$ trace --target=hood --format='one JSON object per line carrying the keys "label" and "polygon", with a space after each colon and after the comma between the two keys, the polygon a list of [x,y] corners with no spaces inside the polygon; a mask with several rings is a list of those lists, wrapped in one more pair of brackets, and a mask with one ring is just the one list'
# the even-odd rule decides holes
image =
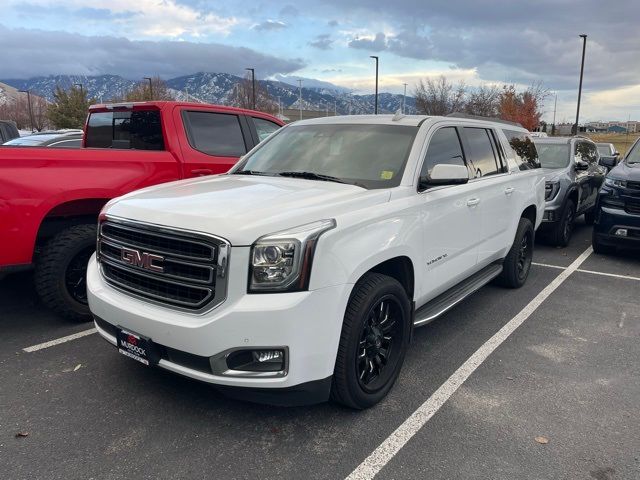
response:
{"label": "hood", "polygon": [[390,194],[389,190],[368,190],[352,185],[321,181],[279,177],[220,175],[220,176],[180,181],[152,187],[128,194],[109,203],[105,211],[106,214],[165,226],[209,233],[222,237],[237,246],[250,245],[260,236],[323,219],[334,218],[342,213],[349,212],[389,201]]}
{"label": "hood", "polygon": [[545,176],[545,181],[550,182],[557,181],[561,177],[566,175],[566,168],[543,168],[541,173]]}
{"label": "hood", "polygon": [[640,181],[640,163],[629,164],[623,161],[613,168],[607,176],[623,180],[636,181]]}

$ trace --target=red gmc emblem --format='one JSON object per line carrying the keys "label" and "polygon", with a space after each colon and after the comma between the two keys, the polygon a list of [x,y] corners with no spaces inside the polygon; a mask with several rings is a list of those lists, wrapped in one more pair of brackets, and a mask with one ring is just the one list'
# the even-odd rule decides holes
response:
{"label": "red gmc emblem", "polygon": [[127,335],[127,342],[133,345],[137,345],[138,341],[138,340],[135,336],[131,335]]}
{"label": "red gmc emblem", "polygon": [[121,247],[121,261],[130,265],[148,270],[159,273],[163,273],[164,269],[163,265],[164,257],[157,255],[132,249],[125,247]]}

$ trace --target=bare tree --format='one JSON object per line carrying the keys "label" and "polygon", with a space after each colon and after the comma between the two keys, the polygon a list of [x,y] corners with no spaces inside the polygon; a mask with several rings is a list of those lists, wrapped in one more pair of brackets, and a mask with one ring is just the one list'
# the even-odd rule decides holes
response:
{"label": "bare tree", "polygon": [[[250,76],[246,75],[241,81],[234,86],[233,93],[231,99],[232,105],[242,108],[249,109],[253,109],[253,85]],[[255,109],[266,113],[275,114],[278,112],[278,103],[271,97],[266,89],[261,82],[256,81],[255,86]]]}
{"label": "bare tree", "polygon": [[499,111],[501,88],[497,85],[488,85],[484,84],[470,91],[465,106],[464,111],[469,114],[486,117],[496,117],[499,115]]}
{"label": "bare tree", "polygon": [[159,101],[174,100],[174,96],[166,83],[158,76],[151,78],[151,86],[147,80],[139,82],[131,89],[124,93],[124,98],[119,96],[112,99],[113,102],[126,101],[146,101],[155,100]]}
{"label": "bare tree", "polygon": [[450,113],[463,111],[467,94],[467,88],[463,81],[454,85],[447,80],[445,76],[441,76],[436,79],[430,78],[419,81],[414,93],[416,100],[416,107],[419,113],[429,115],[446,115]]}
{"label": "bare tree", "polygon": [[41,97],[37,96],[32,96],[32,108],[33,128],[38,131],[44,130],[50,127],[50,123],[47,115],[49,102],[45,99]]}
{"label": "bare tree", "polygon": [[21,94],[14,99],[8,101],[0,106],[0,119],[14,121],[18,129],[32,129],[40,131],[50,126],[46,115],[48,103],[45,99],[35,94],[31,94],[31,114],[30,116],[28,100],[26,94]]}

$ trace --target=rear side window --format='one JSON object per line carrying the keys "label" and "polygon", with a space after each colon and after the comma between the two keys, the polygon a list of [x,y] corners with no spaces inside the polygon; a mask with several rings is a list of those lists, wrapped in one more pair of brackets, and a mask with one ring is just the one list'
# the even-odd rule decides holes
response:
{"label": "rear side window", "polygon": [[216,156],[224,156],[237,157],[243,155],[247,150],[238,115],[196,111],[185,111],[183,115],[186,132],[190,145],[195,149],[203,153]]}
{"label": "rear side window", "polygon": [[253,117],[253,120],[257,133],[260,142],[262,141],[281,127],[278,124],[264,119]]}
{"label": "rear side window", "polygon": [[527,170],[537,168],[541,168],[541,166],[535,144],[526,133],[518,131],[503,129],[503,132],[506,137],[513,152],[520,170]]}
{"label": "rear side window", "polygon": [[435,165],[439,164],[458,165],[465,166],[464,156],[459,136],[455,127],[444,127],[435,132],[430,141],[420,174],[421,178],[428,176]]}
{"label": "rear side window", "polygon": [[577,142],[575,155],[577,160],[581,160],[590,163],[596,163],[598,159],[598,154],[596,145],[592,143],[588,142]]}
{"label": "rear side window", "polygon": [[497,174],[499,170],[491,134],[487,129],[466,127],[465,126],[464,131],[467,141],[469,149],[469,155],[471,159],[476,178]]}
{"label": "rear side window", "polygon": [[160,112],[156,110],[137,110],[131,111],[97,112],[90,114],[86,134],[86,146],[92,148],[134,149],[139,150],[164,150],[164,142],[161,125]]}

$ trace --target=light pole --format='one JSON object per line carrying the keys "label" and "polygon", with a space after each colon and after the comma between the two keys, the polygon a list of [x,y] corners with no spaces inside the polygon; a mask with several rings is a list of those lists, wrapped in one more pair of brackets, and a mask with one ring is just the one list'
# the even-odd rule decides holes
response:
{"label": "light pole", "polygon": [[85,93],[83,91],[83,84],[81,83],[74,83],[74,86],[78,86],[80,90],[81,94]]}
{"label": "light pole", "polygon": [[551,131],[552,136],[555,135],[555,124],[556,118],[557,100],[557,90],[555,93],[554,109],[553,118],[552,129],[552,133]]}
{"label": "light pole", "polygon": [[300,120],[302,120],[302,84],[303,80],[302,79],[298,79],[299,87],[299,106]]}
{"label": "light pole", "polygon": [[152,78],[150,77],[143,77],[146,81],[147,79],[149,83],[150,99],[151,100],[153,100],[153,95]]}
{"label": "light pole", "polygon": [[337,116],[337,102],[338,101],[334,100],[334,116]]}
{"label": "light pole", "polygon": [[249,71],[251,72],[252,82],[252,109],[255,110],[256,108],[256,100],[255,79],[255,69],[253,68],[246,68],[245,70]]}
{"label": "light pole", "polygon": [[586,34],[582,34],[578,36],[583,39],[583,44],[581,65],[579,85],[578,99],[577,104],[577,108],[574,134],[577,135],[579,127],[579,118],[581,98],[582,85],[583,81],[584,63],[585,59],[586,43],[587,36]]}
{"label": "light pole", "polygon": [[402,102],[402,114],[406,113],[405,112],[405,104],[407,85],[409,84],[405,83],[404,84],[404,90]]}
{"label": "light pole", "polygon": [[28,90],[19,90],[20,93],[25,93],[27,94],[28,102],[28,106],[30,123],[31,131],[34,132],[33,121],[32,109],[30,95],[30,91]]}
{"label": "light pole", "polygon": [[374,114],[378,114],[378,75],[379,57],[377,56],[371,56],[369,57],[375,59],[376,68],[375,71],[375,99]]}

